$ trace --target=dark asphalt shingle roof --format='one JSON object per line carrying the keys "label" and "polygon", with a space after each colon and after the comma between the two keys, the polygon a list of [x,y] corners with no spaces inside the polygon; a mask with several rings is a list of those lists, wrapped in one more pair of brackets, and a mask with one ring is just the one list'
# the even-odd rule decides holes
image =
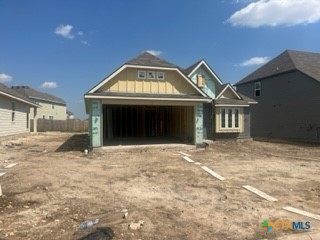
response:
{"label": "dark asphalt shingle roof", "polygon": [[153,55],[147,52],[143,52],[143,53],[125,63],[125,64],[132,65],[146,66],[161,67],[173,68],[177,68],[177,66],[171,63]]}
{"label": "dark asphalt shingle roof", "polygon": [[229,84],[227,83],[225,84],[219,85],[218,83],[216,86],[216,90],[215,88],[216,92],[216,96],[217,96],[223,91],[221,90],[225,90],[223,89]]}
{"label": "dark asphalt shingle roof", "polygon": [[250,98],[242,94],[240,94],[238,93],[242,99],[237,99],[221,98],[214,100],[215,104],[219,104],[234,105],[245,105],[256,104],[257,102],[257,101]]}
{"label": "dark asphalt shingle roof", "polygon": [[222,104],[239,105],[248,105],[253,103],[257,103],[257,101],[250,98],[242,94],[241,94],[234,89],[233,86],[227,83],[228,84],[217,85],[216,88],[216,96],[218,96],[228,85],[242,98],[240,99],[220,98],[215,100],[215,104]]}
{"label": "dark asphalt shingle roof", "polygon": [[198,61],[187,68],[183,70],[183,71],[187,77],[198,65],[203,60],[200,60]]}
{"label": "dark asphalt shingle roof", "polygon": [[1,83],[0,84],[0,92],[2,92],[6,94],[11,95],[13,97],[18,98],[30,104],[31,104],[35,105],[34,104],[31,100],[26,97],[13,89],[12,89]]}
{"label": "dark asphalt shingle roof", "polygon": [[320,82],[320,53],[305,52],[301,51],[287,50],[282,53],[264,65],[235,84],[235,85],[239,85],[250,82],[254,81],[271,76],[276,75],[295,70],[298,70],[309,76],[314,79]]}
{"label": "dark asphalt shingle roof", "polygon": [[66,102],[62,99],[50,94],[46,93],[40,92],[30,87],[26,86],[12,86],[12,90],[13,89],[26,97],[30,99],[44,100],[50,102],[66,105]]}

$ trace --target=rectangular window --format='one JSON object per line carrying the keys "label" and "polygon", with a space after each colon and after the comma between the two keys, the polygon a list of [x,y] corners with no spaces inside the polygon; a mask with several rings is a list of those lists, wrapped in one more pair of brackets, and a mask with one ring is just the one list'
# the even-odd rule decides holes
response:
{"label": "rectangular window", "polygon": [[232,128],[233,126],[233,122],[232,119],[233,121],[232,117],[233,113],[232,115],[233,109],[228,109],[228,128]]}
{"label": "rectangular window", "polygon": [[261,82],[255,82],[254,87],[254,96],[257,97],[261,96]]}
{"label": "rectangular window", "polygon": [[27,129],[29,129],[29,113],[30,109],[29,108],[26,115]]}
{"label": "rectangular window", "polygon": [[43,115],[43,119],[45,119],[45,115]]}
{"label": "rectangular window", "polygon": [[148,79],[155,79],[155,72],[153,71],[148,71]]}
{"label": "rectangular window", "polygon": [[225,120],[225,109],[221,109],[221,128],[225,128],[226,127]]}
{"label": "rectangular window", "polygon": [[240,112],[239,108],[222,108],[220,111],[220,125],[222,129],[238,129],[240,128],[239,117]]}
{"label": "rectangular window", "polygon": [[164,80],[165,78],[164,72],[157,72],[157,80]]}
{"label": "rectangular window", "polygon": [[52,109],[54,109],[54,104],[52,104]]}
{"label": "rectangular window", "polygon": [[53,116],[49,116],[49,120],[53,120]]}
{"label": "rectangular window", "polygon": [[234,113],[235,119],[234,117],[235,128],[239,128],[239,109],[234,109],[235,112]]}
{"label": "rectangular window", "polygon": [[12,122],[16,121],[15,120],[15,102],[12,102]]}
{"label": "rectangular window", "polygon": [[138,71],[138,79],[146,79],[146,71]]}

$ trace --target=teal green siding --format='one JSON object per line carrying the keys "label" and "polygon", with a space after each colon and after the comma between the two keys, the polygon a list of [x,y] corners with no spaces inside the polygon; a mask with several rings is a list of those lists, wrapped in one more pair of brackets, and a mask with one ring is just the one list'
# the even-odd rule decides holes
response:
{"label": "teal green siding", "polygon": [[197,75],[200,74],[205,76],[205,87],[201,88],[203,92],[204,92],[210,97],[213,99],[215,99],[215,85],[217,81],[212,74],[210,74],[206,68],[202,66],[200,66],[190,77],[192,81],[196,84],[197,84]]}
{"label": "teal green siding", "polygon": [[95,99],[90,101],[90,142],[92,147],[100,147],[103,145],[102,134],[102,121],[103,123],[102,115],[103,117],[102,111],[102,107],[101,100],[97,100]]}
{"label": "teal green siding", "polygon": [[198,145],[202,145],[203,143],[203,104],[197,104],[195,107],[195,144]]}

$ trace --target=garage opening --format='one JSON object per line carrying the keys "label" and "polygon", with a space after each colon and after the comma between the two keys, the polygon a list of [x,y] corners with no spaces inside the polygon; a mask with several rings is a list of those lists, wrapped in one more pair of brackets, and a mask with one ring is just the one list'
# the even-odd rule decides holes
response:
{"label": "garage opening", "polygon": [[194,140],[194,106],[142,106],[120,105],[103,105],[103,133],[104,145],[117,145],[136,144],[169,143],[180,142],[193,144]]}

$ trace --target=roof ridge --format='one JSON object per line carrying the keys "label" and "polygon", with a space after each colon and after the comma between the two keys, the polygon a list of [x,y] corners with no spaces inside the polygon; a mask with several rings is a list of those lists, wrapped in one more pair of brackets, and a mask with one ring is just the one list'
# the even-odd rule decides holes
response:
{"label": "roof ridge", "polygon": [[[292,52],[293,52],[295,51],[293,50],[286,50],[285,52],[288,54],[289,58],[292,63],[292,64],[296,70],[297,68],[298,70],[296,63],[293,58],[292,56]],[[300,51],[296,51],[294,52],[299,52]]]}
{"label": "roof ridge", "polygon": [[178,66],[177,65],[170,62],[152,54],[147,51],[142,52],[142,53],[126,62],[125,65],[135,65],[144,66],[159,67],[178,68]]}

